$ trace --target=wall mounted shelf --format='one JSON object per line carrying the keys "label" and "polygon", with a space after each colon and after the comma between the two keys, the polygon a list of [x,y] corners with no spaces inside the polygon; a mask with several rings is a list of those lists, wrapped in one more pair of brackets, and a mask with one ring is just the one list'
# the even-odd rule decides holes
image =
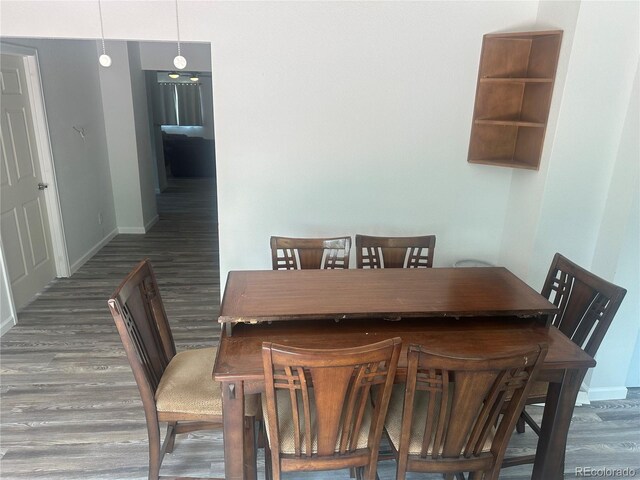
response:
{"label": "wall mounted shelf", "polygon": [[562,38],[562,31],[542,31],[484,35],[478,78],[468,158],[469,163],[476,163],[538,170],[540,161]]}

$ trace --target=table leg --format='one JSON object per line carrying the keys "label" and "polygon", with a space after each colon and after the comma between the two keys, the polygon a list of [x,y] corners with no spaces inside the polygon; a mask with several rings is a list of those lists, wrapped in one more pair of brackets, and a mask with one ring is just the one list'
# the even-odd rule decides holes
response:
{"label": "table leg", "polygon": [[244,467],[245,463],[244,440],[244,386],[242,381],[236,382],[222,382],[223,422],[224,448],[225,472],[225,479],[230,480],[244,480]]}
{"label": "table leg", "polygon": [[568,432],[577,396],[583,379],[588,369],[567,369],[565,373],[562,383],[550,383],[545,404],[541,427],[541,433],[538,442],[532,476],[532,480],[560,480],[564,478],[564,461]]}

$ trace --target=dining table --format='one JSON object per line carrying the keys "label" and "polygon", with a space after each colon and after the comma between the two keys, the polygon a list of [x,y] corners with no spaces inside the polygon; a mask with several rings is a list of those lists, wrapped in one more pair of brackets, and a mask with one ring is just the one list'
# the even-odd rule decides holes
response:
{"label": "dining table", "polygon": [[[500,267],[483,268],[440,268],[418,269],[261,271],[233,271],[229,273],[221,306],[219,320],[223,327],[212,376],[222,384],[225,479],[253,479],[257,475],[245,447],[248,433],[244,415],[244,396],[264,392],[264,376],[261,352],[263,342],[308,348],[345,348],[368,344],[395,337],[402,338],[403,346],[395,381],[403,383],[406,373],[406,350],[410,344],[418,344],[438,353],[467,356],[508,354],[536,343],[547,343],[548,352],[537,380],[549,382],[549,386],[531,478],[538,480],[554,480],[563,478],[565,448],[569,426],[579,388],[588,368],[595,366],[594,360],[550,323],[557,308],[507,269]],[[505,464],[519,464],[517,459],[505,459]]]}

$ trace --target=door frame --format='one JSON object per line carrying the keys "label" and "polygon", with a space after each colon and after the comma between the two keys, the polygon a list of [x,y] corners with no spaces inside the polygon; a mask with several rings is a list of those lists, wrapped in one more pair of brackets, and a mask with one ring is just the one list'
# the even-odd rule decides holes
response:
{"label": "door frame", "polygon": [[[56,179],[55,168],[51,146],[37,52],[35,48],[20,46],[0,41],[0,53],[10,55],[22,57],[24,63],[27,83],[26,87],[28,92],[35,133],[35,141],[42,178],[42,182],[48,184],[48,188],[43,192],[49,220],[50,233],[56,273],[56,277],[69,277],[71,272],[65,238],[61,207]],[[11,284],[7,283],[7,287],[9,295],[9,306],[14,318],[14,324],[17,323],[11,290]],[[0,258],[7,282],[8,280],[8,274],[3,253]],[[1,325],[0,334],[5,332],[5,325]]]}

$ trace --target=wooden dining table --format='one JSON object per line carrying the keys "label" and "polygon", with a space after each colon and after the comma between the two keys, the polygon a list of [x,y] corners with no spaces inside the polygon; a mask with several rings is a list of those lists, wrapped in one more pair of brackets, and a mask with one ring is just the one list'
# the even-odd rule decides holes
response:
{"label": "wooden dining table", "polygon": [[[402,338],[404,352],[409,344],[419,344],[438,353],[466,356],[509,353],[535,343],[548,343],[549,350],[538,380],[550,382],[532,475],[535,480],[562,479],[567,435],[574,405],[583,377],[596,362],[556,328],[548,325],[557,308],[506,269],[496,268],[269,271],[230,271],[218,320],[224,325],[212,377],[222,384],[224,433],[225,479],[255,478],[255,468],[245,450],[247,428],[244,416],[244,395],[264,392],[264,376],[260,349],[264,341],[308,348],[341,348],[367,344],[398,336]],[[406,353],[402,352],[395,381],[402,382],[406,371]]]}

